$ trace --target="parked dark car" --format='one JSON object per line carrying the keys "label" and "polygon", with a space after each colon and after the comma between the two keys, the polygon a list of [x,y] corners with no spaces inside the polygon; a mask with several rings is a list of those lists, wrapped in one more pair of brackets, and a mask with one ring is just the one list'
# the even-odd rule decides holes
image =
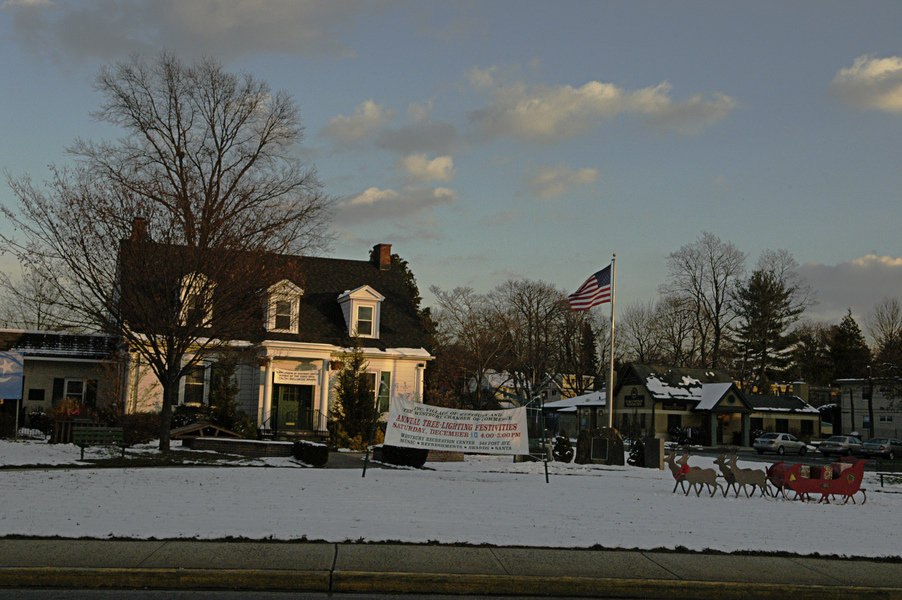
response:
{"label": "parked dark car", "polygon": [[864,456],[875,456],[885,458],[892,460],[898,457],[902,457],[902,440],[891,438],[880,438],[874,437],[862,443],[861,452]]}
{"label": "parked dark car", "polygon": [[838,455],[843,455],[847,456],[860,453],[862,444],[859,438],[852,436],[833,436],[822,442],[818,448],[819,452],[825,456]]}

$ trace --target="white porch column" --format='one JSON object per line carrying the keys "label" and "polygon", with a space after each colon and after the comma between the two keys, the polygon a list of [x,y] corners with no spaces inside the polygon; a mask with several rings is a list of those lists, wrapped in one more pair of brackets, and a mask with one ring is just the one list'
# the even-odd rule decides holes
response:
{"label": "white porch column", "polygon": [[318,417],[317,429],[323,432],[327,427],[327,423],[329,407],[330,371],[330,360],[323,359],[320,379],[319,390],[318,408],[317,409],[320,413]]}
{"label": "white porch column", "polygon": [[263,393],[261,427],[268,430],[272,430],[272,423],[270,422],[272,409],[271,410],[272,398],[272,359],[267,359],[265,367]]}
{"label": "white porch column", "polygon": [[419,402],[423,402],[424,396],[424,379],[425,363],[417,363],[416,396]]}

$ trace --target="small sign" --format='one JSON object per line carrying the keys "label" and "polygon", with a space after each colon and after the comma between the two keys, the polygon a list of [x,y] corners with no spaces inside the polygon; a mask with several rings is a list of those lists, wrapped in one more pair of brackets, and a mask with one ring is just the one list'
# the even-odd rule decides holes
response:
{"label": "small sign", "polygon": [[316,385],[318,382],[318,371],[296,371],[280,370],[276,369],[273,374],[273,383],[278,384],[301,385]]}
{"label": "small sign", "polygon": [[638,393],[637,388],[633,387],[631,390],[630,394],[624,397],[624,406],[630,408],[640,408],[644,407],[644,395]]}

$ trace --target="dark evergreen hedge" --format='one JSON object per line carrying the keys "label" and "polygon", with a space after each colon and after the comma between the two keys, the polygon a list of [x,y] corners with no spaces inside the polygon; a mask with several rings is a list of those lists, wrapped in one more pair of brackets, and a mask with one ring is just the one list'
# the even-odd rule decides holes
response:
{"label": "dark evergreen hedge", "polygon": [[301,440],[294,443],[293,456],[304,463],[316,467],[322,467],[328,462],[328,448],[326,445],[308,441]]}
{"label": "dark evergreen hedge", "polygon": [[415,468],[421,468],[425,464],[428,454],[428,450],[423,449],[402,447],[387,445],[382,445],[382,460],[387,463],[400,466],[407,466]]}

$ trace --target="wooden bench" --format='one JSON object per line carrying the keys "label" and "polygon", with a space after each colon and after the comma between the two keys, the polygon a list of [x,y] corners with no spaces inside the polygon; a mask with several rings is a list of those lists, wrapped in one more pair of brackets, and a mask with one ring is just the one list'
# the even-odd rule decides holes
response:
{"label": "wooden bench", "polygon": [[115,445],[121,448],[123,458],[127,445],[124,440],[123,427],[95,427],[75,426],[72,430],[72,442],[81,448],[81,456],[80,460],[84,460],[84,450],[86,446],[109,445]]}

